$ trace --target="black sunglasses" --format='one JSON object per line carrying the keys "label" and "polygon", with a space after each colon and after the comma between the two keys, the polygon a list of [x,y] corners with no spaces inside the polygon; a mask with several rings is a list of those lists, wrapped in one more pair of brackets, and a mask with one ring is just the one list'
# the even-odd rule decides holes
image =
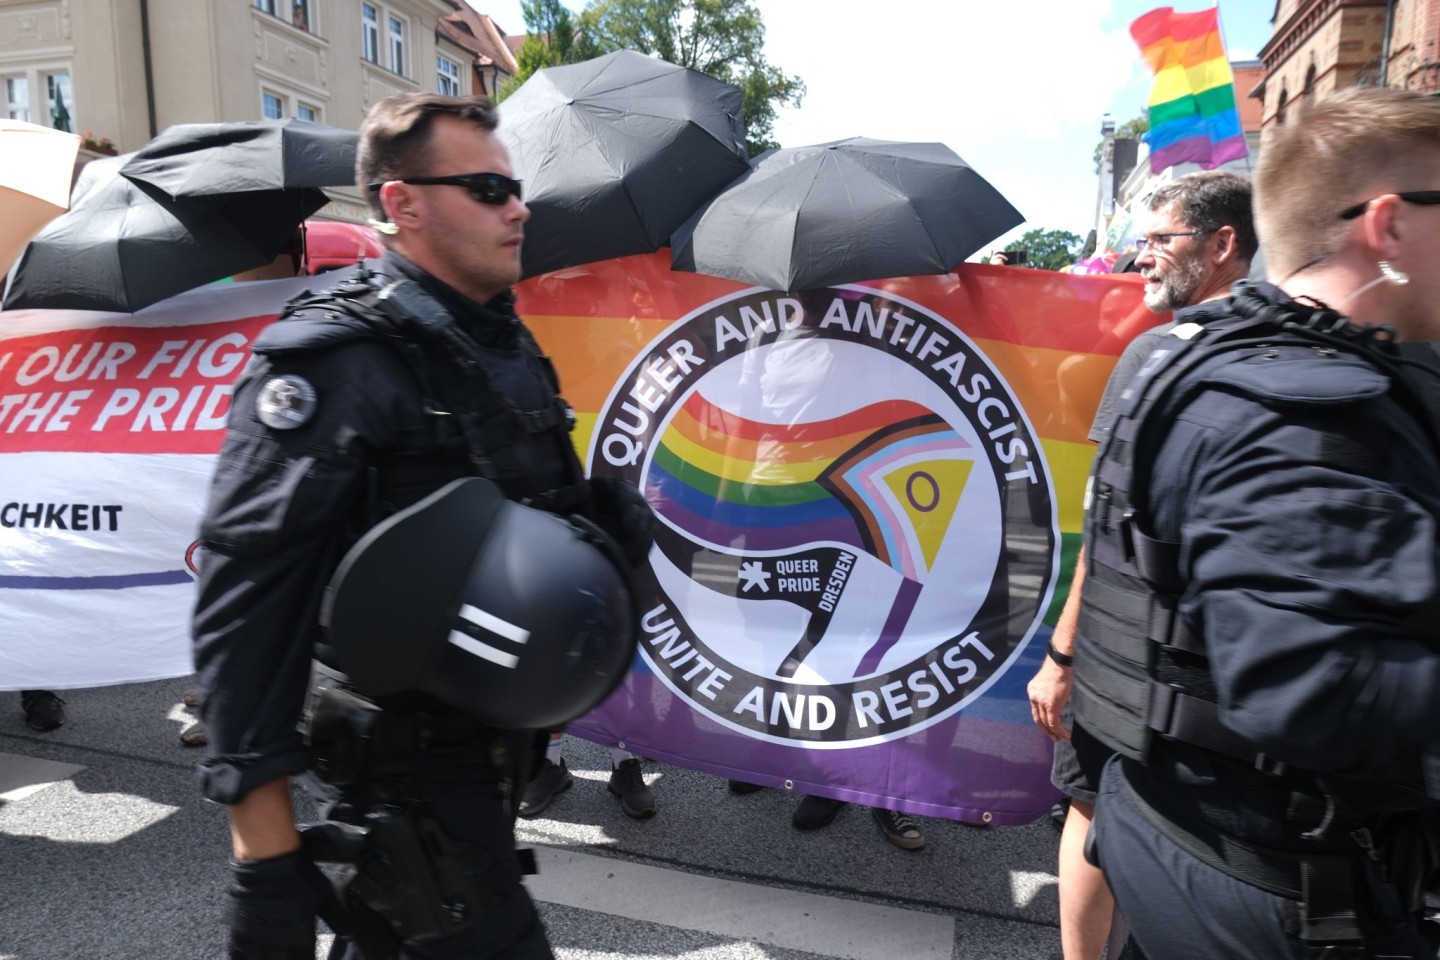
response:
{"label": "black sunglasses", "polygon": [[[1403,201],[1419,205],[1440,205],[1440,191],[1414,191],[1412,192],[1397,192],[1393,194]],[[1343,220],[1350,220],[1361,216],[1373,201],[1380,198],[1372,198],[1340,211],[1339,218]]]}
{"label": "black sunglasses", "polygon": [[[505,205],[511,196],[523,201],[521,181],[496,173],[484,172],[480,173],[399,178],[398,182],[413,185],[458,185],[466,188],[472,199],[481,204],[500,206]],[[369,191],[378,193],[384,182],[368,184]]]}

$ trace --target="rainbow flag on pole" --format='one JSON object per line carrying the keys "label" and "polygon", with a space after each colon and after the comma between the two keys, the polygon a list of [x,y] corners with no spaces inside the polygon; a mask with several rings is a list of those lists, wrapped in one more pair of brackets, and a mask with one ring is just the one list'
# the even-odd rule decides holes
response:
{"label": "rainbow flag on pole", "polygon": [[1194,13],[1178,13],[1168,6],[1145,13],[1130,25],[1130,31],[1156,77],[1149,101],[1150,130],[1144,137],[1150,148],[1151,170],[1156,173],[1181,162],[1192,161],[1207,169],[1246,156],[1247,150],[1237,108],[1232,74],[1221,37],[1218,7]]}

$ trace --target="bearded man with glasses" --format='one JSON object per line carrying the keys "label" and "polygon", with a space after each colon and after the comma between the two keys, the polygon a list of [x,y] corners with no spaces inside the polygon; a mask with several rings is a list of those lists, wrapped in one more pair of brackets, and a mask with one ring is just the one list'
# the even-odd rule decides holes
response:
{"label": "bearded man with glasses", "polygon": [[[1146,282],[1145,304],[1157,314],[1174,312],[1170,321],[1142,333],[1127,346],[1112,371],[1089,431],[1089,439],[1100,444],[1110,430],[1125,391],[1156,346],[1179,323],[1202,323],[1221,313],[1213,306],[1227,296],[1232,285],[1247,276],[1257,245],[1252,218],[1250,180],[1225,171],[1206,171],[1183,176],[1153,192],[1140,222],[1145,230],[1135,262]],[[1085,586],[1087,547],[1082,543],[1067,600],[1049,644],[1048,655],[1027,688],[1033,719],[1055,742],[1051,780],[1069,801],[1062,828],[1058,872],[1062,947],[1065,960],[1094,960],[1112,935],[1114,903],[1104,877],[1083,856],[1102,768],[1112,752],[1071,719],[1068,707],[1074,683],[1075,630]]]}
{"label": "bearded man with glasses", "polygon": [[[540,919],[520,880],[527,865],[514,848],[514,808],[543,735],[489,727],[420,690],[369,698],[349,685],[320,626],[322,598],[342,556],[377,524],[461,478],[478,476],[494,482],[508,499],[563,516],[588,516],[613,537],[633,564],[648,552],[651,515],[634,488],[585,480],[570,438],[574,417],[559,395],[554,368],[516,314],[510,286],[519,280],[526,209],[489,100],[415,93],[390,96],[374,105],[360,129],[356,171],[387,252],[322,294],[297,299],[253,344],[254,360],[238,385],[200,536],[206,552],[192,627],[209,748],[198,773],[205,796],[228,806],[234,857],[228,956],[235,960],[314,958],[317,912],[340,934],[330,956],[552,959]],[[313,765],[317,775],[336,787],[328,831],[298,832],[288,780]],[[313,862],[315,856],[354,862],[338,895]],[[305,710],[313,656],[320,683]],[[401,666],[408,651],[385,649]]]}
{"label": "bearded man with glasses", "polygon": [[1255,221],[1273,283],[1239,283],[1205,324],[1181,324],[1157,344],[1130,385],[1092,474],[1086,534],[1088,571],[1078,619],[1073,703],[1078,724],[1117,754],[1104,766],[1091,829],[1092,847],[1143,957],[1435,958],[1425,899],[1440,875],[1440,431],[1395,342],[1440,340],[1440,100],[1410,90],[1350,89],[1320,100],[1267,136],[1255,176]]}

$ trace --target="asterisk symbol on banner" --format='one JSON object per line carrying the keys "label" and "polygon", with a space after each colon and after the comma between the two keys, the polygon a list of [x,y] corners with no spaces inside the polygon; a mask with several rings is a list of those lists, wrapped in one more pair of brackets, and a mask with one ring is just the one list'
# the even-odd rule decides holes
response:
{"label": "asterisk symbol on banner", "polygon": [[737,575],[744,583],[741,592],[748,592],[752,586],[757,586],[764,592],[768,592],[768,584],[771,574],[764,570],[761,561],[750,561],[742,563]]}

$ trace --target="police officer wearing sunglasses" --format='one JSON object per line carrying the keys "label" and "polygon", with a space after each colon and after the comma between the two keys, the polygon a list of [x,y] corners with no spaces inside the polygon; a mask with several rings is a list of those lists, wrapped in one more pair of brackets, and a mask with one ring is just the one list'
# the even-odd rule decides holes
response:
{"label": "police officer wearing sunglasses", "polygon": [[[410,93],[386,97],[373,107],[360,129],[356,171],[388,252],[327,292],[297,299],[253,344],[254,360],[238,387],[201,534],[206,553],[192,629],[210,747],[198,773],[205,796],[228,806],[233,846],[229,947],[231,960],[313,958],[317,914],[340,934],[331,957],[552,958],[540,920],[519,879],[528,867],[514,849],[514,806],[538,736],[493,729],[420,693],[375,702],[346,685],[319,624],[326,587],[342,556],[369,528],[461,477],[481,476],[496,483],[509,499],[561,515],[587,514],[619,539],[631,559],[647,550],[650,515],[632,489],[586,482],[570,439],[573,416],[559,395],[555,371],[514,311],[511,285],[518,281],[526,208],[489,100]],[[338,790],[326,830],[297,830],[288,780],[312,767]],[[332,887],[315,860],[349,861]],[[313,657],[320,682],[307,705]]]}
{"label": "police officer wearing sunglasses", "polygon": [[1203,325],[1182,323],[1161,340],[1129,385],[1093,469],[1086,533],[1088,563],[1074,655],[1076,721],[1117,753],[1103,769],[1090,838],[1141,957],[1170,958],[1436,958],[1436,930],[1426,920],[1426,895],[1440,880],[1440,429],[1424,398],[1434,376],[1405,363],[1396,341],[1440,341],[1440,101],[1411,90],[1349,89],[1318,100],[1267,139],[1255,175],[1255,221],[1273,283],[1241,282]]}

